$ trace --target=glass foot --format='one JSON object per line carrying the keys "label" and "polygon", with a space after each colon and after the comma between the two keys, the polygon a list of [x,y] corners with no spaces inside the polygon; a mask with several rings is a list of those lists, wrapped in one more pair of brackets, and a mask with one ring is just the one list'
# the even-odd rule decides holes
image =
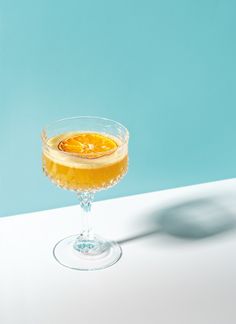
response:
{"label": "glass foot", "polygon": [[77,270],[94,270],[103,269],[112,265],[116,263],[120,258],[122,254],[121,247],[115,242],[111,241],[107,241],[96,235],[91,239],[87,239],[81,234],[77,235],[70,236],[58,242],[54,248],[53,253],[56,260],[62,265],[69,268]]}

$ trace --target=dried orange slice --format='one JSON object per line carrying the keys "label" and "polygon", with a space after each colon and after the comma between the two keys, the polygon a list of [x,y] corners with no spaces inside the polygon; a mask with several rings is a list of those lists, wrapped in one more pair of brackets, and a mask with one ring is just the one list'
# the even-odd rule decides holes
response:
{"label": "dried orange slice", "polygon": [[101,134],[97,133],[77,133],[75,136],[75,134],[70,137],[63,140],[58,144],[58,149],[65,152],[74,153],[78,154],[80,157],[85,158],[92,159],[104,156],[113,153],[117,149],[118,145],[115,140],[111,138]]}

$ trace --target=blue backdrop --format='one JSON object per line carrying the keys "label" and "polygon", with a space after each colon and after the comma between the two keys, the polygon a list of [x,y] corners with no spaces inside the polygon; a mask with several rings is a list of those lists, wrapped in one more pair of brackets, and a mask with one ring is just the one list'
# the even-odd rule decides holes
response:
{"label": "blue backdrop", "polygon": [[44,177],[41,170],[40,131],[44,124],[60,118],[78,115],[96,115],[115,119],[125,124],[130,129],[130,170],[125,179],[113,189],[99,193],[96,199],[102,199],[233,177],[236,173],[235,123],[236,111],[236,61],[236,2],[232,0],[200,0],[196,1],[182,0],[154,0],[84,1],[76,0],[60,1],[2,0],[0,6],[0,92],[1,143],[0,164],[0,216],[70,205],[77,203],[75,195],[57,188]]}

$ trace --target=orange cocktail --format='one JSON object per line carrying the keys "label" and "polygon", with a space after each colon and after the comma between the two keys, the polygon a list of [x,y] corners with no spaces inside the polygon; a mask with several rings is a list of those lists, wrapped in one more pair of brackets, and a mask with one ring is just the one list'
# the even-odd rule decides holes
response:
{"label": "orange cocktail", "polygon": [[56,260],[61,264],[69,268],[79,270],[91,270],[102,269],[111,266],[119,260],[122,254],[121,248],[117,242],[105,239],[95,233],[94,232],[91,225],[90,214],[91,207],[95,192],[99,190],[106,189],[116,184],[126,174],[128,167],[128,152],[129,132],[123,125],[110,119],[93,116],[79,116],[56,121],[43,128],[42,135],[42,157],[44,173],[49,177],[52,182],[63,188],[70,190],[75,191],[80,201],[82,221],[79,233],[71,235],[59,241],[55,246],[53,250],[53,254]]}
{"label": "orange cocktail", "polygon": [[43,167],[46,174],[55,183],[64,188],[77,191],[97,191],[112,186],[126,173],[128,164],[128,151],[127,146],[121,145],[121,141],[117,138],[103,133],[89,132],[69,132],[54,136],[48,139],[45,147],[43,150]]}

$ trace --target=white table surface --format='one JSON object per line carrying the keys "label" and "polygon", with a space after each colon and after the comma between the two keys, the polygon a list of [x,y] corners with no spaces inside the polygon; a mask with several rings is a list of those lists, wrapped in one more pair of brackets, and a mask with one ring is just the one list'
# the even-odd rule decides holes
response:
{"label": "white table surface", "polygon": [[62,238],[78,232],[80,224],[79,215],[79,206],[75,206],[8,217],[0,219],[0,324],[58,324],[91,323],[114,324],[118,323],[141,324],[155,323],[166,324],[236,324],[236,233],[235,229],[236,215],[236,179],[222,181],[144,194],[94,203],[92,216],[97,232],[108,238],[121,241],[123,255],[120,261],[113,266],[104,270],[85,272],[67,269],[56,262],[51,254],[55,243]]}

